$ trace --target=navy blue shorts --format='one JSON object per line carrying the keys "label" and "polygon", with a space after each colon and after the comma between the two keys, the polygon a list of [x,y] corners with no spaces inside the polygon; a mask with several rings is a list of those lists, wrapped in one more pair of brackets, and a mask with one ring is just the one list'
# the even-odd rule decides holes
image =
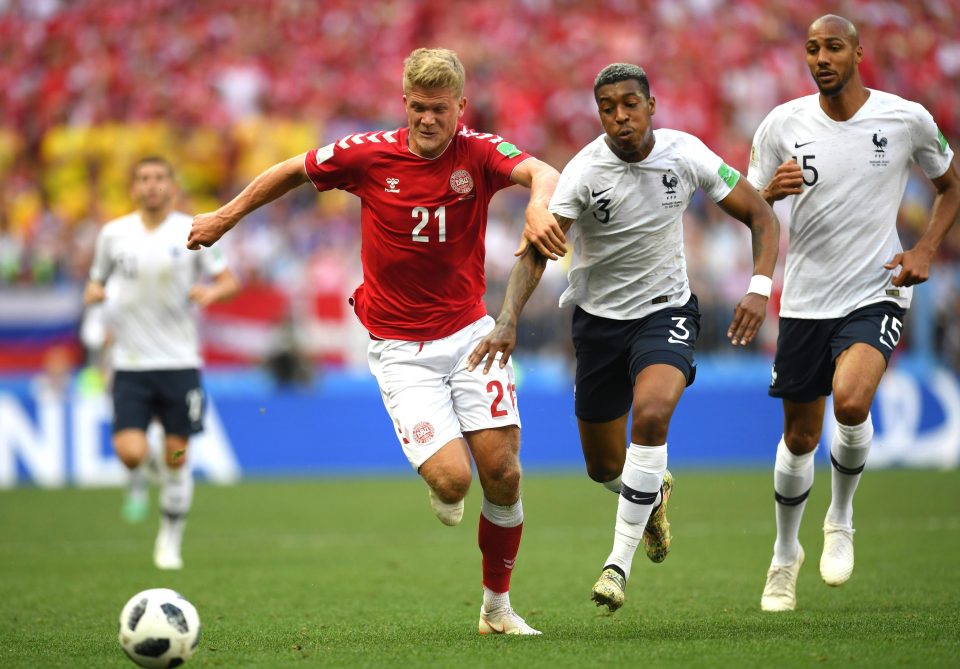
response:
{"label": "navy blue shorts", "polygon": [[645,368],[654,364],[668,364],[680,370],[686,378],[688,387],[693,383],[696,372],[694,357],[695,343],[700,330],[700,317],[696,295],[692,295],[684,306],[664,309],[639,319],[631,320],[615,320],[592,315],[578,307],[574,310],[572,330],[577,362],[575,384],[575,412],[578,418],[590,422],[607,422],[623,416],[629,411],[633,401],[633,386],[637,375]]}
{"label": "navy blue shorts", "polygon": [[901,338],[905,310],[895,303],[884,301],[857,309],[845,317],[832,319],[811,319],[781,318],[769,395],[795,402],[808,402],[831,394],[836,360],[841,353],[856,343],[865,343],[879,350],[887,361]]}
{"label": "navy blue shorts", "polygon": [[114,409],[113,432],[128,429],[146,430],[152,418],[156,417],[162,424],[165,434],[186,437],[202,431],[205,406],[205,396],[201,386],[199,369],[180,369],[176,370],[133,371],[116,371],[113,377],[112,390]]}

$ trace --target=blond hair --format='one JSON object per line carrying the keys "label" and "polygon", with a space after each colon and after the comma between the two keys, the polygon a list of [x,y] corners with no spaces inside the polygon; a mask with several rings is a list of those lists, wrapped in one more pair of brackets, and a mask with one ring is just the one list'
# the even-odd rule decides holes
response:
{"label": "blond hair", "polygon": [[404,60],[403,77],[403,87],[404,93],[408,93],[413,86],[426,89],[446,89],[452,91],[459,99],[463,94],[465,79],[465,70],[456,53],[451,50],[442,48],[429,49],[425,48],[417,48]]}

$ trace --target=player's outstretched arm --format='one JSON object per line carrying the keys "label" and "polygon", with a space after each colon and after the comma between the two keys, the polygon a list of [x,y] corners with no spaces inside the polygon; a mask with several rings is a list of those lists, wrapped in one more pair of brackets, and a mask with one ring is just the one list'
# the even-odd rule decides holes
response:
{"label": "player's outstretched arm", "polygon": [[772,179],[759,193],[769,205],[790,195],[801,194],[803,185],[803,178],[801,168],[795,160],[791,159],[778,166]]}
{"label": "player's outstretched arm", "polygon": [[305,153],[275,165],[259,175],[249,184],[231,201],[216,211],[195,216],[187,242],[187,247],[193,251],[203,246],[210,246],[231,229],[246,215],[258,208],[278,198],[308,180],[304,167]]}
{"label": "player's outstretched arm", "polygon": [[779,222],[771,207],[758,192],[742,178],[727,196],[718,203],[725,212],[747,225],[751,229],[754,274],[746,294],[736,306],[733,320],[726,334],[733,345],[747,345],[754,339],[765,317],[779,246]]}
{"label": "player's outstretched arm", "polygon": [[[504,368],[516,345],[516,329],[520,314],[527,301],[539,283],[548,259],[534,247],[528,247],[512,268],[506,289],[503,305],[493,330],[480,341],[468,358],[467,369],[472,372],[486,357],[483,373],[488,373],[498,352],[500,354],[500,367]],[[571,226],[572,219],[556,216],[555,221],[559,229],[564,232]]]}
{"label": "player's outstretched arm", "polygon": [[566,241],[563,231],[549,211],[548,206],[559,179],[559,173],[551,166],[535,158],[529,158],[518,165],[511,176],[513,182],[531,189],[530,199],[525,214],[525,225],[521,241],[514,255],[520,257],[530,243],[543,255],[552,261],[566,254]]}
{"label": "player's outstretched arm", "polygon": [[960,170],[955,156],[944,175],[932,180],[937,193],[932,206],[930,223],[924,234],[910,250],[898,254],[883,267],[892,271],[901,265],[901,270],[892,280],[892,285],[905,287],[925,282],[929,276],[929,268],[936,251],[960,214]]}

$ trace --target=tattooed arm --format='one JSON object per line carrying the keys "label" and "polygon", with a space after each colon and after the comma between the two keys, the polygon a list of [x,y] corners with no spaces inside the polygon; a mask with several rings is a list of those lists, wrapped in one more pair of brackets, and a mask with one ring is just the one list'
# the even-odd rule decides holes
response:
{"label": "tattooed arm", "polygon": [[[510,274],[501,311],[493,330],[480,341],[468,358],[468,368],[471,372],[486,358],[483,372],[487,374],[499,352],[499,364],[501,368],[505,366],[516,345],[516,331],[520,313],[531,295],[539,283],[548,259],[535,246],[528,246],[522,256],[517,260]],[[565,234],[573,222],[572,219],[554,215],[559,226]]]}

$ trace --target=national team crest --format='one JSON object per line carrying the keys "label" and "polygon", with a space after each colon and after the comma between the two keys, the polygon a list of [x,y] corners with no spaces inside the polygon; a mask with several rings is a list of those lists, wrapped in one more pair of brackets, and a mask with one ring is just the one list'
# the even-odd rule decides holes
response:
{"label": "national team crest", "polygon": [[471,192],[474,188],[474,182],[470,174],[465,170],[461,169],[454,171],[450,178],[450,185],[453,190],[460,194],[466,194]]}
{"label": "national team crest", "polygon": [[427,443],[433,439],[435,435],[434,429],[431,423],[423,421],[415,425],[412,431],[412,435],[416,443],[422,445]]}

